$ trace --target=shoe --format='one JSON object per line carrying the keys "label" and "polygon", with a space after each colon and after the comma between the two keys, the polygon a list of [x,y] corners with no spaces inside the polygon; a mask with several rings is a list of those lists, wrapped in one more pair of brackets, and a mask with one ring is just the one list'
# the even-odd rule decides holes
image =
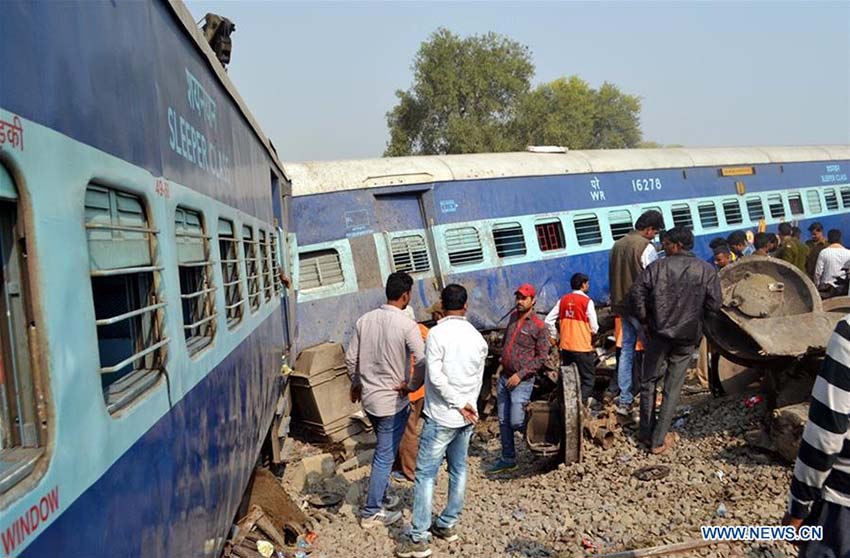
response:
{"label": "shoe", "polygon": [[632,412],[632,404],[626,404],[618,403],[616,410],[616,414],[623,416],[630,416]]}
{"label": "shoe", "polygon": [[517,469],[517,464],[509,462],[499,459],[496,463],[487,470],[487,474],[498,474],[513,471]]}
{"label": "shoe", "polygon": [[399,558],[426,558],[431,556],[432,552],[429,543],[423,541],[415,542],[410,537],[404,537],[395,550],[395,555]]}
{"label": "shoe", "polygon": [[395,523],[402,519],[402,513],[398,511],[381,510],[377,513],[368,517],[360,517],[360,526],[363,528],[371,528],[381,526],[386,527]]}
{"label": "shoe", "polygon": [[459,537],[456,531],[455,526],[447,527],[441,527],[437,525],[436,521],[432,523],[430,530],[432,535],[449,543],[457,541]]}
{"label": "shoe", "polygon": [[382,505],[385,510],[394,510],[398,508],[401,502],[400,497],[387,494],[384,499]]}
{"label": "shoe", "polygon": [[391,474],[391,480],[398,483],[408,483],[412,481],[405,476],[403,472],[399,471],[393,471]]}

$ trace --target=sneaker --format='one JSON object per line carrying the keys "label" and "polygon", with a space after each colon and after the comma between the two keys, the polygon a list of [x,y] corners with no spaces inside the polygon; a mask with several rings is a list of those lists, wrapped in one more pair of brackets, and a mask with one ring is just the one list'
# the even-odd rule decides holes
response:
{"label": "sneaker", "polygon": [[408,483],[412,481],[406,477],[401,471],[393,471],[391,474],[391,480],[398,483]]}
{"label": "sneaker", "polygon": [[499,459],[496,463],[487,470],[487,474],[496,474],[508,472],[513,471],[517,469],[517,464],[509,462]]}
{"label": "sneaker", "polygon": [[432,535],[449,543],[456,541],[460,538],[459,537],[456,531],[455,526],[447,527],[441,527],[437,525],[436,521],[432,523],[430,530]]}
{"label": "sneaker", "polygon": [[399,558],[426,558],[431,556],[432,552],[429,543],[424,541],[415,542],[409,537],[403,538],[395,550],[395,555]]}
{"label": "sneaker", "polygon": [[401,502],[400,497],[387,494],[384,499],[382,505],[385,510],[394,510],[398,508]]}
{"label": "sneaker", "polygon": [[629,404],[618,403],[616,410],[616,413],[622,416],[630,416],[632,411],[631,406],[633,405]]}
{"label": "sneaker", "polygon": [[371,528],[381,526],[386,527],[395,523],[402,519],[402,513],[398,511],[381,510],[377,513],[368,517],[360,517],[360,526],[363,528]]}

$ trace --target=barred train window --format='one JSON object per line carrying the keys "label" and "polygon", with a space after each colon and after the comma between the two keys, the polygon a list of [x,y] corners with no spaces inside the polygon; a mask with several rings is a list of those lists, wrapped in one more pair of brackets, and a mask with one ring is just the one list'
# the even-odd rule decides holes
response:
{"label": "barred train window", "polygon": [[503,258],[526,255],[527,251],[526,245],[521,224],[517,222],[494,223],[492,231],[494,242],[498,257]]}
{"label": "barred train window", "polygon": [[[6,492],[34,470],[39,459],[43,454],[47,439],[46,422],[37,405],[41,392],[31,366],[28,333],[29,320],[27,314],[27,286],[24,256],[26,252],[22,228],[17,221],[18,214],[15,202],[3,201],[0,205],[0,265],[2,269],[2,280],[0,284],[0,311],[5,318],[0,322],[0,364],[2,368],[0,375],[0,494]],[[10,175],[0,165],[0,189],[12,199],[16,197],[14,184]]]}
{"label": "barred train window", "polygon": [[266,230],[259,229],[259,238],[260,254],[263,273],[263,291],[266,302],[271,300],[273,289],[272,285],[271,270],[269,262],[269,248]]}
{"label": "barred train window", "polygon": [[253,235],[253,228],[247,225],[243,225],[242,230],[242,237],[243,251],[246,263],[246,270],[248,286],[248,294],[249,304],[252,312],[256,312],[259,308],[260,304],[260,273],[256,245]]}
{"label": "barred train window", "polygon": [[602,236],[597,216],[593,214],[576,215],[573,220],[576,235],[579,246],[587,246],[602,244]]}
{"label": "barred train window", "polygon": [[550,251],[564,249],[566,246],[564,234],[560,219],[554,219],[535,224],[535,228],[538,240],[538,244],[541,251]]}
{"label": "barred train window", "polygon": [[395,271],[399,272],[403,271],[409,273],[429,271],[430,265],[426,242],[424,236],[420,234],[413,234],[391,238],[390,246],[393,264]]}
{"label": "barred train window", "polygon": [[772,194],[767,197],[769,211],[771,218],[779,219],[785,217],[785,211],[783,202],[781,194]]}
{"label": "barred train window", "polygon": [[838,200],[834,189],[830,188],[824,190],[824,193],[826,209],[830,211],[836,211],[839,207]]}
{"label": "barred train window", "polygon": [[299,289],[305,290],[344,283],[344,278],[339,253],[334,249],[305,252],[299,254]]}
{"label": "barred train window", "polygon": [[277,244],[277,231],[275,230],[270,233],[271,247],[272,270],[274,290],[276,295],[280,296],[282,289],[280,263],[279,264],[281,255],[278,253]]}
{"label": "barred train window", "polygon": [[610,229],[614,242],[625,236],[632,230],[633,226],[632,216],[628,210],[621,210],[619,211],[613,211],[609,212],[609,221]]}
{"label": "barred train window", "polygon": [[446,230],[445,237],[449,259],[451,265],[465,265],[483,262],[483,253],[478,230],[473,227],[460,227]]}
{"label": "barred train window", "polygon": [[184,335],[189,355],[194,355],[211,344],[215,335],[216,316],[214,305],[214,295],[215,289],[212,277],[212,260],[209,243],[209,237],[206,233],[200,213],[188,209],[177,207],[175,217],[175,231],[180,285]]}
{"label": "barred train window", "polygon": [[801,193],[794,193],[789,194],[788,199],[790,210],[792,215],[800,215],[804,214],[804,210]]}
{"label": "barred train window", "polygon": [[758,221],[764,217],[764,210],[761,198],[757,197],[751,197],[746,199],[747,212],[749,220],[752,222]]}
{"label": "barred train window", "polygon": [[817,214],[822,212],[822,205],[820,195],[817,190],[808,190],[806,193],[810,213]]}
{"label": "barred train window", "polygon": [[222,278],[225,297],[225,313],[229,329],[232,329],[242,321],[244,300],[242,291],[238,242],[235,236],[233,221],[218,219],[218,232]]}
{"label": "barred train window", "polygon": [[719,221],[715,204],[713,201],[705,201],[699,203],[697,207],[701,226],[704,229],[715,228],[719,226]]}
{"label": "barred train window", "polygon": [[671,209],[674,226],[680,226],[692,228],[693,226],[693,220],[690,207],[688,204],[673,204]]}
{"label": "barred train window", "polygon": [[842,187],[840,190],[840,194],[842,205],[842,207],[846,209],[850,208],[850,188]]}
{"label": "barred train window", "polygon": [[86,190],[85,203],[85,217],[88,240],[92,291],[100,361],[100,372],[104,398],[109,412],[117,411],[131,402],[156,383],[165,366],[167,345],[170,339],[165,336],[163,324],[165,300],[156,292],[162,267],[155,264],[151,245],[157,231],[150,226],[140,197],[91,184]]}
{"label": "barred train window", "polygon": [[740,224],[743,222],[743,218],[739,201],[736,199],[727,199],[722,202],[723,209],[727,224],[730,225]]}

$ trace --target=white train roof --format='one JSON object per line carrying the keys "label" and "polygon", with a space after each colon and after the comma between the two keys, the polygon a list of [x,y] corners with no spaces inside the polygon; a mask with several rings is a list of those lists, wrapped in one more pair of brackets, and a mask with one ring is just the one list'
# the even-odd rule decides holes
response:
{"label": "white train roof", "polygon": [[629,149],[595,150],[557,152],[516,152],[455,155],[416,156],[351,160],[284,163],[284,173],[291,180],[293,195],[308,195],[334,191],[428,183],[442,181],[568,174],[611,172],[633,170],[820,161],[850,159],[850,145],[811,146]]}

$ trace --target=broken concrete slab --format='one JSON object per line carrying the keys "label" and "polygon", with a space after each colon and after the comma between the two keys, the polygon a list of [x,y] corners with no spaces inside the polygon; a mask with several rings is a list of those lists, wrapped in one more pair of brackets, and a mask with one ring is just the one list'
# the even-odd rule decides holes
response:
{"label": "broken concrete slab", "polygon": [[358,468],[371,463],[374,454],[374,450],[367,450],[359,453],[354,457],[342,463],[336,467],[336,472],[341,473]]}

